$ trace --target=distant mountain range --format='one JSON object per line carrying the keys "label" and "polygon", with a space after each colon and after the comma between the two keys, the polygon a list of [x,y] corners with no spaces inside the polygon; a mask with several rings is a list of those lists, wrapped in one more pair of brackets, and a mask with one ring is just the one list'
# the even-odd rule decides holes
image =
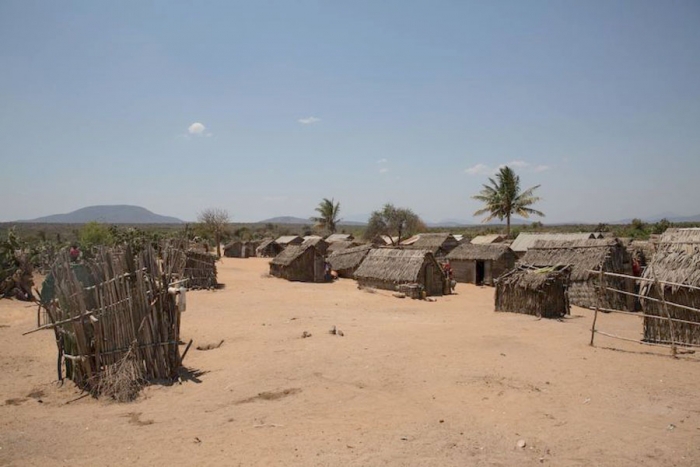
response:
{"label": "distant mountain range", "polygon": [[24,220],[18,222],[37,223],[52,223],[81,224],[91,222],[98,222],[116,224],[180,224],[185,222],[177,218],[156,214],[142,207],[129,205],[100,205],[85,207],[69,213],[51,215],[30,220]]}

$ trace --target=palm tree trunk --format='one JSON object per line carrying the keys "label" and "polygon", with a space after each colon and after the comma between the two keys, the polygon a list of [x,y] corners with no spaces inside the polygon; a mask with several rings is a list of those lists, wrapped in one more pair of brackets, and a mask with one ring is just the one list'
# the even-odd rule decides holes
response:
{"label": "palm tree trunk", "polygon": [[506,217],[507,221],[507,227],[506,238],[510,238],[511,226],[511,217],[509,212]]}

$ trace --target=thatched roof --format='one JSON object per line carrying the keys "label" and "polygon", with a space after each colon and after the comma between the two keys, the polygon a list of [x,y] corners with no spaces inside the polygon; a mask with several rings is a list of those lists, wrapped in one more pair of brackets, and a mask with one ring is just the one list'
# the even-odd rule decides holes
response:
{"label": "thatched roof", "polygon": [[537,240],[528,250],[521,260],[520,264],[538,267],[571,266],[571,281],[588,280],[590,270],[600,270],[606,262],[607,258],[613,255],[616,248],[622,248],[617,239],[586,239],[571,241],[549,240]]}
{"label": "thatched roof", "polygon": [[382,248],[371,250],[355,273],[356,278],[378,279],[383,281],[399,283],[404,282],[413,282],[418,281],[420,272],[426,259],[435,261],[430,251],[423,250],[402,249],[391,249]]}
{"label": "thatched roof", "polygon": [[471,244],[480,245],[488,244],[499,243],[504,241],[504,236],[497,234],[491,234],[487,235],[479,235],[471,239]]}
{"label": "thatched roof", "polygon": [[602,238],[602,235],[596,233],[588,232],[586,233],[520,233],[511,245],[511,248],[514,252],[523,253],[533,246],[535,242],[539,240],[556,241],[573,241],[591,239]]}
{"label": "thatched roof", "polygon": [[332,269],[336,270],[343,270],[355,268],[362,262],[373,247],[370,245],[360,245],[360,246],[348,248],[342,250],[336,251],[328,256],[328,261],[331,265]]}
{"label": "thatched roof", "polygon": [[320,244],[326,244],[325,246],[327,247],[327,243],[326,242],[322,237],[314,236],[307,236],[309,237],[304,237],[304,242],[303,240],[302,245],[309,246],[316,246]]}
{"label": "thatched roof", "polygon": [[357,246],[359,246],[357,242],[351,241],[336,241],[332,243],[331,242],[327,250],[329,254],[334,252]]}
{"label": "thatched roof", "polygon": [[654,254],[643,276],[664,281],[695,286],[700,286],[700,229],[692,229],[668,229],[660,238]]}
{"label": "thatched roof", "polygon": [[542,290],[546,285],[555,280],[565,279],[568,272],[568,267],[556,266],[558,267],[537,268],[519,267],[505,274],[498,279],[498,283],[507,286],[519,287],[528,290]]}
{"label": "thatched roof", "polygon": [[303,239],[305,241],[309,240],[322,239],[323,237],[316,235],[306,235],[308,236],[304,236]]}
{"label": "thatched roof", "polygon": [[304,240],[303,239],[297,235],[291,235],[287,236],[282,236],[275,240],[276,243],[280,245],[287,245],[295,242],[300,243]]}
{"label": "thatched roof", "polygon": [[408,246],[412,249],[427,250],[435,254],[440,249],[449,251],[457,246],[458,244],[457,240],[449,233],[423,233],[410,238],[400,244],[403,246]]}
{"label": "thatched roof", "polygon": [[447,259],[452,260],[499,260],[510,251],[509,245],[495,243],[496,244],[463,244],[459,246],[447,255]]}
{"label": "thatched roof", "polygon": [[340,241],[350,241],[354,240],[354,236],[350,234],[335,233],[330,235],[325,239],[327,243],[332,243]]}
{"label": "thatched roof", "polygon": [[270,244],[275,243],[275,240],[273,239],[265,239],[263,240],[262,240],[257,249],[263,250],[269,246]]}
{"label": "thatched roof", "polygon": [[288,266],[294,262],[298,258],[304,254],[309,248],[314,248],[313,245],[307,244],[303,244],[301,245],[290,245],[287,247],[270,261],[270,264],[278,265],[283,266]]}

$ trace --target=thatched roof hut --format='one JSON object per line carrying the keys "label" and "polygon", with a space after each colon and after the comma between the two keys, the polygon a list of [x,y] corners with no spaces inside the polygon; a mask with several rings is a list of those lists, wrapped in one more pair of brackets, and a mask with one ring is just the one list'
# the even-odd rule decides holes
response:
{"label": "thatched roof hut", "polygon": [[[631,261],[625,249],[617,239],[587,239],[573,241],[539,240],[533,244],[519,262],[522,264],[537,267],[549,267],[567,265],[571,266],[570,284],[568,293],[571,304],[588,308],[594,308],[598,306],[610,309],[634,311],[634,301],[628,296],[620,293],[605,291],[603,295],[598,291],[599,276],[589,271],[601,271],[632,275]],[[627,292],[633,292],[633,282],[627,279],[606,276],[604,280],[606,286]]]}
{"label": "thatched roof hut", "polygon": [[517,258],[508,245],[496,243],[493,244],[462,244],[447,255],[453,272],[453,279],[459,282],[490,285],[494,285],[495,279],[505,272],[513,268]]}
{"label": "thatched roof hut", "polygon": [[283,248],[272,239],[268,239],[262,241],[256,249],[256,256],[261,257],[275,257],[281,252]]}
{"label": "thatched roof hut", "polygon": [[225,257],[240,258],[244,258],[256,256],[256,250],[260,242],[251,241],[233,240],[224,246],[223,251]]}
{"label": "thatched roof hut", "polygon": [[291,245],[286,248],[278,255],[270,261],[270,274],[276,277],[283,278],[291,281],[312,282],[325,282],[325,262],[323,254],[318,251],[314,245],[309,243],[304,245]]}
{"label": "thatched roof hut", "polygon": [[354,236],[352,234],[336,233],[335,233],[330,235],[325,239],[327,243],[332,243],[340,241],[345,241],[345,242],[354,240]]}
{"label": "thatched roof hut", "polygon": [[[669,283],[700,287],[700,229],[668,229],[659,239],[657,250],[644,273],[643,277]],[[659,300],[664,299],[667,303],[668,314],[672,318],[700,324],[700,313],[682,309],[669,304],[672,303],[700,309],[700,290],[681,287],[669,284],[659,287],[654,283],[646,283],[640,291],[643,296]],[[644,340],[649,342],[668,343],[672,340],[668,320],[644,317]],[[685,323],[673,322],[675,343],[700,345],[700,326]],[[642,306],[645,314],[657,316],[666,316],[662,303],[642,299]]]}
{"label": "thatched roof hut", "polygon": [[285,236],[281,236],[275,240],[276,243],[284,248],[290,245],[300,245],[304,240],[303,238],[297,235],[289,235]]}
{"label": "thatched roof hut", "polygon": [[531,248],[537,240],[553,241],[573,241],[602,238],[602,234],[590,232],[578,233],[532,233],[524,232],[519,234],[517,238],[511,243],[511,249],[519,256],[524,255],[530,247]]}
{"label": "thatched roof hut", "polygon": [[546,268],[542,269],[523,267],[519,267],[499,277],[496,284],[495,305],[495,311],[501,311],[528,314],[546,318],[560,318],[570,313],[569,300],[566,292],[570,268],[564,267]]}
{"label": "thatched roof hut", "polygon": [[506,238],[504,236],[497,234],[490,234],[488,235],[479,235],[471,239],[471,243],[477,245],[481,245],[499,243],[503,242]]}
{"label": "thatched roof hut", "polygon": [[360,286],[370,287],[391,290],[395,290],[399,284],[417,284],[423,288],[427,295],[442,295],[449,292],[449,285],[441,267],[431,252],[426,250],[402,249],[392,249],[381,248],[371,250],[355,272],[355,276]]}
{"label": "thatched roof hut", "polygon": [[435,257],[444,257],[459,245],[459,242],[449,233],[422,233],[410,238],[400,244],[407,248],[430,251]]}
{"label": "thatched roof hut", "polygon": [[339,251],[349,248],[355,247],[360,245],[360,243],[353,241],[337,241],[330,244],[327,250],[328,255],[333,253]]}
{"label": "thatched roof hut", "polygon": [[362,245],[360,246],[352,247],[339,250],[332,253],[328,256],[327,260],[330,264],[332,269],[338,273],[339,277],[354,278],[354,274],[357,269],[373,247],[370,245]]}

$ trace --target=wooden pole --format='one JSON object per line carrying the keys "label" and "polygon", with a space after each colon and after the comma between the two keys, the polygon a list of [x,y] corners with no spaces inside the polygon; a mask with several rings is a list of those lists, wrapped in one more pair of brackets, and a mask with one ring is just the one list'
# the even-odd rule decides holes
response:
{"label": "wooden pole", "polygon": [[[677,348],[676,344],[674,324],[669,313],[667,303],[665,299],[665,293],[664,286],[660,284],[657,279],[655,282],[656,287],[658,288],[660,297],[661,297],[662,307],[664,314],[668,321],[669,329],[669,335],[671,342],[671,355],[673,358],[677,358]],[[656,277],[655,273],[654,275],[655,279]]]}
{"label": "wooden pole", "polygon": [[599,273],[599,286],[598,301],[595,308],[594,315],[594,319],[592,324],[591,333],[591,339],[589,345],[594,347],[594,339],[596,331],[596,324],[598,316],[600,305],[601,300],[602,300],[601,296],[604,292],[603,279],[603,273],[602,268]]}

